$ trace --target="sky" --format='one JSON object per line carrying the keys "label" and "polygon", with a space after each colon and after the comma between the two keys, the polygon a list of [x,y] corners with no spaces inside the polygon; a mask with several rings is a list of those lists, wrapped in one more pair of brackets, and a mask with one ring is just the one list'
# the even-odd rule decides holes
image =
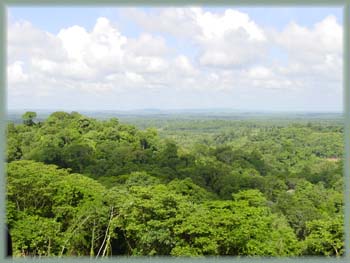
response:
{"label": "sky", "polygon": [[300,111],[339,112],[343,110],[342,91],[342,8],[338,7],[282,7],[237,7],[231,6],[203,7],[92,7],[88,8],[72,7],[9,7],[7,29],[8,45],[7,78],[8,82],[7,99],[7,109],[111,110],[156,109],[206,109],[225,108],[238,110],[267,111]]}

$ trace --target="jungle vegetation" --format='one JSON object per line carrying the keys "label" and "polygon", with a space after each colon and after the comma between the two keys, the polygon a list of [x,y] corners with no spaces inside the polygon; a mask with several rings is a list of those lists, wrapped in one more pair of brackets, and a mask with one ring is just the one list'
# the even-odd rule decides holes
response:
{"label": "jungle vegetation", "polygon": [[122,121],[116,118],[97,119],[74,112],[55,112],[38,121],[36,112],[25,112],[22,117],[21,123],[9,120],[7,128],[7,221],[12,236],[14,256],[79,256],[102,257],[118,255],[150,255],[185,256],[225,255],[238,256],[341,256],[344,252],[343,221],[343,126],[340,120],[311,118],[280,120],[259,119],[177,118],[141,118]]}

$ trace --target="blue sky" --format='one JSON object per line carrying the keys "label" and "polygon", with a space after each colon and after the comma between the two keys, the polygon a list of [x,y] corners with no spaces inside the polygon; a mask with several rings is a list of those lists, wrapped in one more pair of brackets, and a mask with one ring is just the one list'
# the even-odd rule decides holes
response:
{"label": "blue sky", "polygon": [[[73,8],[73,7],[11,7],[7,9],[11,17],[14,21],[23,19],[29,21],[38,28],[54,33],[58,33],[61,28],[77,24],[82,25],[89,29],[93,27],[97,18],[103,16],[116,21],[120,21],[121,17],[118,13],[118,8],[103,7],[99,8],[93,7],[88,7],[84,8],[80,7]],[[281,29],[291,21],[296,21],[301,25],[309,27],[331,14],[337,17],[337,21],[341,24],[343,23],[343,9],[339,7],[324,7],[320,8],[310,7],[297,7],[291,8],[277,7],[273,8],[249,7],[239,7],[235,9],[249,14],[249,16],[260,25],[273,27]],[[123,29],[132,36],[136,36],[141,30],[137,27],[130,26],[126,21]],[[204,10],[216,12],[221,12],[230,7],[205,7]],[[140,8],[147,11],[148,8]]]}
{"label": "blue sky", "polygon": [[235,7],[170,8],[143,8],[93,7],[89,8],[59,7],[12,7],[8,9],[8,108],[59,109],[73,110],[86,109],[99,109],[118,110],[148,108],[173,109],[188,108],[228,108],[250,110],[267,110],[342,111],[342,8],[332,7],[283,8]]}

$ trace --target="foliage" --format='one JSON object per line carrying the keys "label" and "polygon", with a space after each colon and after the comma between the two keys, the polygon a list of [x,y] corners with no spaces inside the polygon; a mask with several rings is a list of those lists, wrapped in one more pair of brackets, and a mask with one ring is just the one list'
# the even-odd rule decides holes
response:
{"label": "foliage", "polygon": [[162,255],[185,256],[227,255],[242,256],[285,256],[310,255],[341,256],[344,252],[343,218],[342,139],[343,128],[337,120],[301,119],[291,121],[219,119],[173,119],[167,122],[163,119],[135,120],[143,129],[121,122],[115,118],[99,120],[76,113],[56,112],[44,119],[37,117],[36,112],[27,112],[22,117],[24,123],[9,123],[7,130],[7,220],[13,239],[13,248],[17,256],[68,256],[77,255],[94,257],[116,255]]}

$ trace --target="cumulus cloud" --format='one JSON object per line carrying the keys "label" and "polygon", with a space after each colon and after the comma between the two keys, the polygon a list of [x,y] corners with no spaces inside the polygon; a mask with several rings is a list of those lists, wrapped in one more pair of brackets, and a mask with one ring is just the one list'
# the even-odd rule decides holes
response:
{"label": "cumulus cloud", "polygon": [[161,32],[169,34],[178,38],[185,38],[189,40],[196,36],[201,29],[196,21],[196,10],[199,8],[169,8],[155,9],[156,11],[151,12],[147,13],[139,9],[133,8],[129,8],[124,10],[124,17],[133,17],[134,22],[149,32]]}
{"label": "cumulus cloud", "polygon": [[316,93],[335,94],[339,94],[339,104],[341,103],[342,79],[342,72],[343,64],[342,60],[343,46],[342,26],[336,20],[335,16],[326,16],[323,20],[316,23],[311,27],[306,27],[299,25],[295,22],[291,22],[280,32],[275,32],[271,38],[271,43],[277,46],[286,53],[288,59],[288,63],[275,66],[275,73],[292,84],[291,88],[301,90],[305,89],[312,90]]}
{"label": "cumulus cloud", "polygon": [[25,64],[21,61],[15,61],[15,62],[9,65],[7,69],[8,79],[8,81],[15,84],[18,83],[25,83],[28,79],[28,75],[23,72],[23,64]]}
{"label": "cumulus cloud", "polygon": [[164,39],[158,36],[153,36],[150,34],[146,33],[142,33],[139,37],[140,38],[134,39],[130,38],[128,41],[128,50],[132,55],[137,56],[161,56],[166,54],[170,51],[169,50]]}
{"label": "cumulus cloud", "polygon": [[[147,12],[136,9],[123,10],[128,15],[133,14],[132,20],[140,25],[141,33],[135,37],[129,37],[115,24],[105,17],[98,18],[92,29],[88,30],[82,25],[74,25],[60,30],[56,35],[39,29],[27,21],[16,21],[8,25],[8,74],[9,94],[28,94],[28,86],[39,94],[50,94],[58,90],[63,91],[76,90],[89,93],[102,93],[117,97],[118,92],[153,90],[204,91],[231,91],[235,94],[251,93],[259,89],[288,91],[315,90],[315,86],[320,89],[334,89],[341,90],[342,70],[342,28],[333,16],[329,16],[310,27],[302,26],[293,21],[280,30],[268,30],[259,25],[246,14],[233,9],[228,9],[220,13],[205,11],[201,8],[162,8]],[[271,55],[271,48],[278,48],[285,56]],[[175,45],[169,40],[169,36],[177,41]]]}
{"label": "cumulus cloud", "polygon": [[174,65],[178,73],[182,74],[186,76],[194,76],[198,74],[199,72],[199,70],[195,68],[193,64],[191,62],[187,57],[183,55],[180,55],[175,58]]}
{"label": "cumulus cloud", "polygon": [[[58,33],[57,37],[61,40],[63,47],[67,52],[69,61],[74,65],[70,66],[74,69],[81,68],[89,69],[87,68],[94,69],[94,74],[104,73],[104,71],[116,70],[122,66],[122,62],[125,51],[124,52],[124,47],[127,43],[127,38],[121,34],[116,26],[111,24],[111,22],[106,18],[102,17],[97,19],[96,23],[91,32],[87,32],[84,27],[77,26],[73,26],[69,28],[63,29]],[[88,76],[92,73],[87,70]],[[78,69],[76,73],[80,73]]]}
{"label": "cumulus cloud", "polygon": [[129,10],[139,25],[153,32],[162,32],[167,33],[194,43],[198,48],[199,62],[205,66],[221,66],[225,67],[239,65],[261,58],[266,53],[266,37],[264,31],[255,22],[251,20],[247,14],[232,9],[228,9],[222,14],[218,14],[207,12],[200,8],[174,8],[170,9],[160,9],[157,13],[147,14],[136,9]]}
{"label": "cumulus cloud", "polygon": [[65,53],[62,44],[58,38],[54,35],[48,32],[43,31],[36,28],[28,21],[17,21],[8,25],[7,35],[8,41],[8,57],[10,62],[17,60],[26,60],[34,56],[40,58],[53,59],[59,61],[63,60],[65,57]]}
{"label": "cumulus cloud", "polygon": [[342,27],[337,22],[335,16],[329,16],[317,23],[311,28],[304,27],[299,25],[295,22],[291,22],[282,32],[276,32],[275,39],[276,43],[287,50],[291,59],[300,60],[307,62],[318,62],[323,61],[325,56],[328,54],[337,55],[341,55],[342,51]]}

